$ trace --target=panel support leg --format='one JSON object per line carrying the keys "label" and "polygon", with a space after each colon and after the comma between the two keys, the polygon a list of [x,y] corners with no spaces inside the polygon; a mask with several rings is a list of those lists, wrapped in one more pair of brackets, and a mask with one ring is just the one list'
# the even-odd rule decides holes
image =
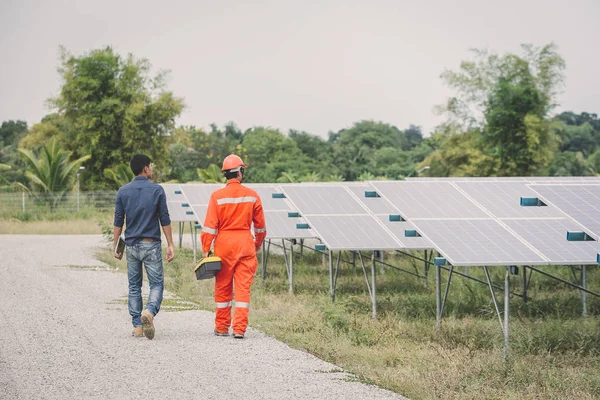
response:
{"label": "panel support leg", "polygon": [[[587,266],[583,265],[581,268],[581,273],[582,287],[587,290]],[[587,302],[587,292],[583,291],[582,292],[582,296],[583,310],[582,314],[584,317],[588,317]]]}

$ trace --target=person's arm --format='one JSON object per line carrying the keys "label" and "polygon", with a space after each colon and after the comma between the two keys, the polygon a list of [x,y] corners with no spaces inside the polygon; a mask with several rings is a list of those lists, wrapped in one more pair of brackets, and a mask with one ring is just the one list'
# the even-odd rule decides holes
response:
{"label": "person's arm", "polygon": [[257,200],[254,204],[253,211],[253,221],[255,237],[255,247],[256,253],[259,253],[264,239],[265,239],[267,231],[266,230],[266,225],[261,199],[257,195]]}
{"label": "person's arm", "polygon": [[217,203],[213,193],[210,198],[208,207],[204,223],[202,226],[201,237],[200,236],[202,247],[202,258],[206,257],[212,245],[213,241],[217,234],[219,225],[217,210]]}
{"label": "person's arm", "polygon": [[160,223],[167,241],[167,247],[166,260],[170,263],[174,259],[175,253],[172,236],[172,232],[171,221],[166,201],[166,196],[163,188],[159,187],[159,215]]}
{"label": "person's arm", "polygon": [[118,192],[115,201],[114,225],[113,236],[113,249],[114,257],[118,259],[122,259],[123,253],[116,253],[115,250],[120,236],[122,232],[122,228],[124,224],[124,209],[121,201],[120,194],[122,192]]}
{"label": "person's arm", "polygon": [[169,264],[172,260],[173,261],[175,254],[173,241],[172,236],[172,228],[170,224],[166,226],[163,226],[162,228],[167,241],[167,248],[166,259]]}

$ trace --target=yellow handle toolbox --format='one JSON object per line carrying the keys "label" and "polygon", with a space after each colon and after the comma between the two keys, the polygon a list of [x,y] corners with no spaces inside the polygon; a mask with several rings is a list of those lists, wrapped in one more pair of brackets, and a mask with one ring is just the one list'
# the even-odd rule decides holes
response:
{"label": "yellow handle toolbox", "polygon": [[194,270],[196,275],[197,280],[211,279],[211,278],[215,277],[217,273],[221,270],[221,258],[216,256],[207,256],[201,260],[196,266]]}

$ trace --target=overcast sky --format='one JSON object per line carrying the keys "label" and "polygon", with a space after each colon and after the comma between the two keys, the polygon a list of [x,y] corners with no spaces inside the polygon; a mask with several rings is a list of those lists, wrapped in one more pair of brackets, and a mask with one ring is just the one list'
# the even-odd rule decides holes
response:
{"label": "overcast sky", "polygon": [[207,127],[212,121],[220,125],[233,120],[242,130],[260,124],[283,130],[296,129],[323,136],[349,126],[361,119],[384,121],[404,129],[410,124],[421,125],[426,134],[441,120],[431,111],[451,94],[438,76],[446,69],[458,70],[460,61],[470,57],[468,49],[485,47],[494,52],[519,52],[521,43],[540,45],[555,42],[567,65],[564,92],[559,98],[560,110],[600,113],[600,1],[596,0],[428,0],[366,0],[190,1],[138,0],[71,1],[0,0],[0,120],[22,119],[33,125],[49,112],[44,101],[59,92],[58,48],[61,44],[77,56],[109,44],[122,54],[130,53],[149,60],[155,69],[171,70],[168,89],[184,99],[186,108],[177,123]]}

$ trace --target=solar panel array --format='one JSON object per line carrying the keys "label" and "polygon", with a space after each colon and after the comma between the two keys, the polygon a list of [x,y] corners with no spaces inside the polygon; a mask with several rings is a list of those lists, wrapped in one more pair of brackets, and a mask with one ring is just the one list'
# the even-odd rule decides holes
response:
{"label": "solar panel array", "polygon": [[[560,178],[542,177],[516,178],[442,178],[410,179],[406,181],[389,181],[283,184],[247,184],[261,196],[267,222],[267,239],[319,238],[330,250],[396,250],[435,249],[454,265],[496,265],[593,264],[600,247],[597,241],[600,237],[600,179],[577,177]],[[211,192],[224,185],[190,184],[164,184],[169,208],[173,221],[196,221],[202,225]],[[596,241],[567,241],[567,231],[584,231]],[[519,204],[522,197],[541,198],[546,206],[525,207]],[[408,237],[406,231],[417,231]]]}

